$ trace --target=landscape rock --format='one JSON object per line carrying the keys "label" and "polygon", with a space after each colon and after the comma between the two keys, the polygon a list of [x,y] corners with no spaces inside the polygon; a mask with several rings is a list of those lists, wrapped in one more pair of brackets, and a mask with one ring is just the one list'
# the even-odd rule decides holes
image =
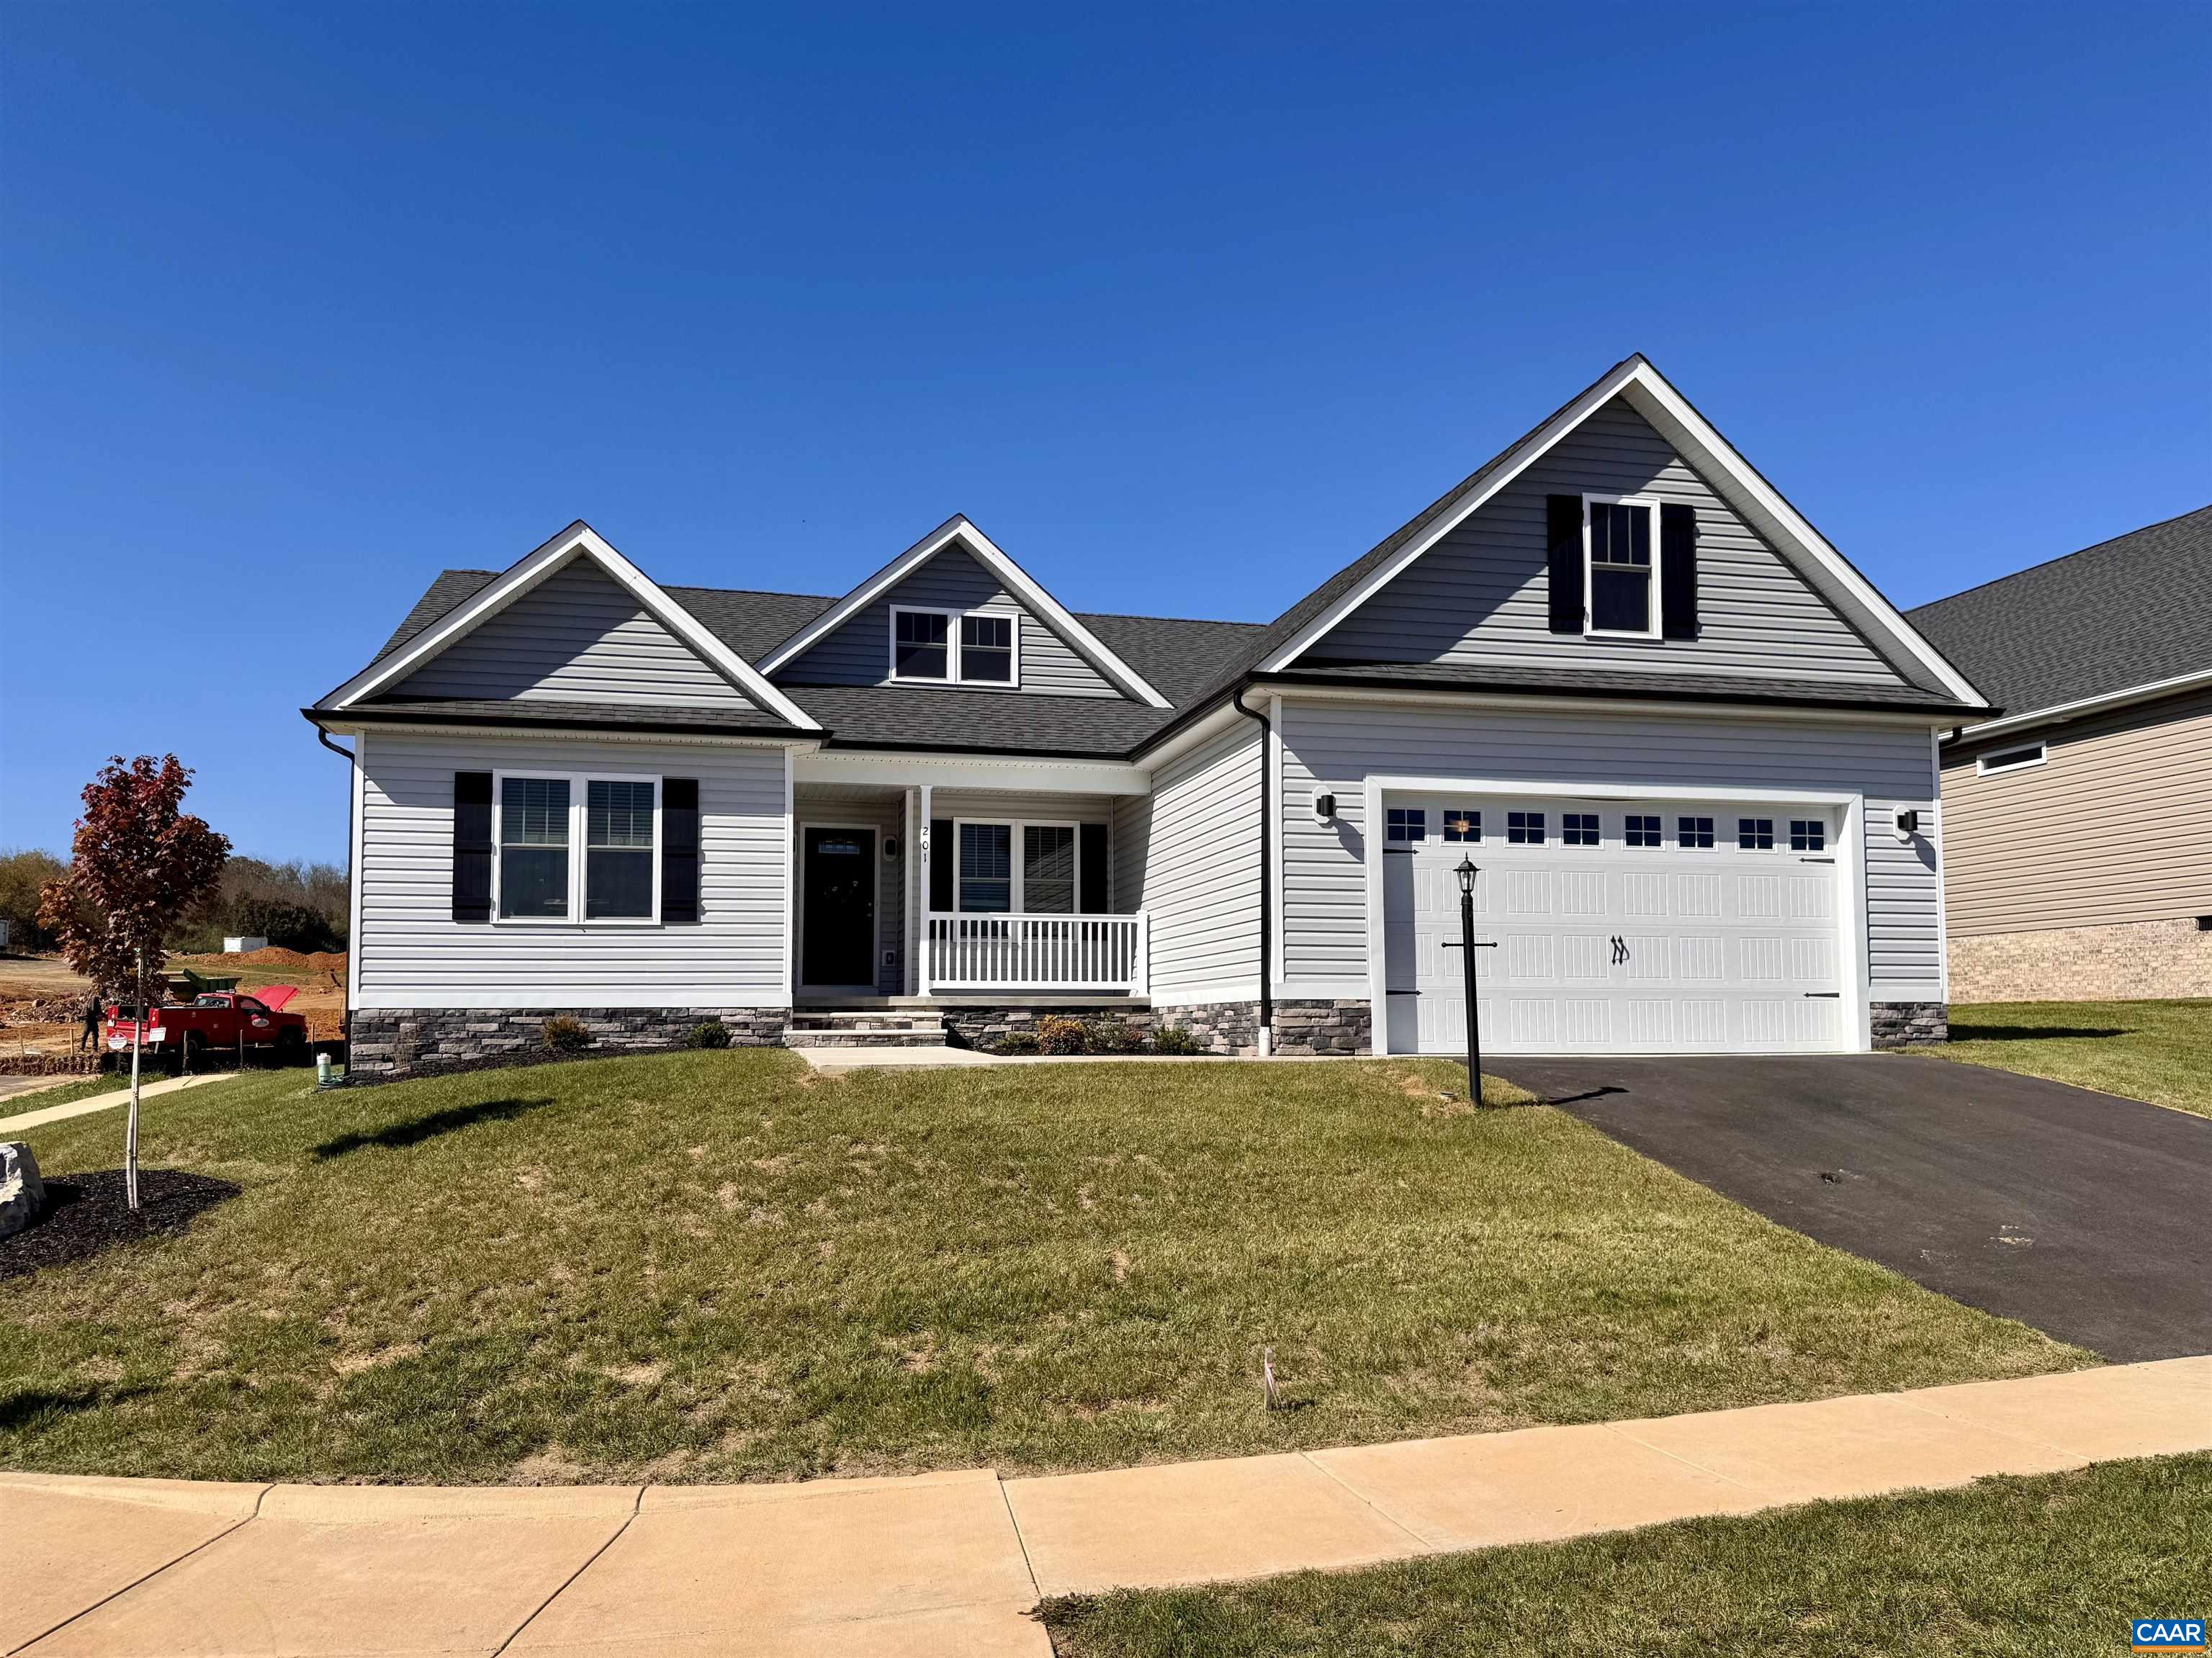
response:
{"label": "landscape rock", "polygon": [[0,1142],[0,1238],[9,1236],[27,1227],[37,1216],[46,1195],[34,1157],[26,1142]]}

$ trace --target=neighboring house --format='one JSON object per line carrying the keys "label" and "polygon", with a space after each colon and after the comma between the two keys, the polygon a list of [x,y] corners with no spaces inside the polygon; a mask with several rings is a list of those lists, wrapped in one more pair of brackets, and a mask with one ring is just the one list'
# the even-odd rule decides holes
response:
{"label": "neighboring house", "polygon": [[1947,736],[1942,751],[1951,993],[1960,1001],[2212,997],[2212,507],[2135,531],[1913,610],[1908,618],[1997,705],[1997,717],[1966,722]]}
{"label": "neighboring house", "polygon": [[1624,362],[1268,625],[1070,612],[963,517],[955,517],[842,597],[659,586],[580,522],[505,571],[441,574],[376,659],[306,714],[354,744],[351,1025],[356,1074],[398,1075],[526,1046],[553,1011],[583,1017],[614,1043],[665,1043],[708,1016],[761,1042],[872,1008],[939,1015],[969,1041],[1052,1006],[1121,1010],[1138,1025],[1180,1024],[1216,1051],[1448,1053],[1464,1049],[1454,866],[1476,864],[1485,1046],[1492,1052],[1847,1052],[1945,1029],[1935,734],[1988,712],[1977,691],[1639,355]]}

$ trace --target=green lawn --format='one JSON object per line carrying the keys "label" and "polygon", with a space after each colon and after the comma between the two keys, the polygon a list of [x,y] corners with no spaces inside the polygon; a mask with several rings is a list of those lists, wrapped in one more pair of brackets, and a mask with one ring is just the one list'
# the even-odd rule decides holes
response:
{"label": "green lawn", "polygon": [[1951,1042],[1912,1051],[2030,1074],[2212,1117],[2212,999],[1954,1005],[1950,1011]]}
{"label": "green lawn", "polygon": [[2044,1658],[2127,1651],[2133,1616],[2202,1616],[2212,1548],[2212,1456],[2117,1462],[2049,1477],[1990,1479],[1962,1490],[1806,1506],[1741,1517],[1702,1519],[1560,1544],[1523,1546],[1334,1575],[1308,1573],[1237,1586],[1048,1601],[1044,1612],[1059,1658],[1300,1658],[1301,1655],[1420,1655],[1422,1658],[1536,1658],[1571,1652],[1650,1658],[1716,1655],[1791,1658]]}
{"label": "green lawn", "polygon": [[[306,1072],[258,1073],[148,1106],[145,1156],[242,1187],[186,1233],[9,1282],[0,1292],[0,1467],[196,1477],[465,1482],[757,1479],[982,1465],[1030,1473],[1659,1413],[2070,1368],[2091,1357],[1767,1223],[1547,1107],[1469,1111],[1455,1067],[1438,1063],[1000,1067],[818,1077],[788,1053],[754,1050],[586,1061],[317,1095]],[[51,1175],[117,1163],[122,1118],[108,1114],[30,1133]],[[1291,1409],[1264,1412],[1256,1379],[1261,1346],[1272,1345]]]}

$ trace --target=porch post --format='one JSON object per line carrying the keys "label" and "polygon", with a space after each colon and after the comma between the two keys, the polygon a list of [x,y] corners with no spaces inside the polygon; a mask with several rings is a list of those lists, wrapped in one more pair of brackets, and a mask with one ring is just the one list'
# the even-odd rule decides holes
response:
{"label": "porch post", "polygon": [[914,995],[917,981],[917,908],[915,901],[915,872],[921,855],[921,844],[916,831],[915,811],[916,790],[910,786],[902,791],[902,806],[904,817],[902,906],[901,920],[903,946],[900,980],[902,992]]}
{"label": "porch post", "polygon": [[919,833],[908,844],[920,847],[919,858],[909,864],[919,863],[919,893],[917,938],[915,942],[918,993],[926,998],[933,993],[931,978],[931,927],[928,897],[933,888],[930,862],[933,853],[931,829],[933,801],[933,786],[924,783],[919,788]]}

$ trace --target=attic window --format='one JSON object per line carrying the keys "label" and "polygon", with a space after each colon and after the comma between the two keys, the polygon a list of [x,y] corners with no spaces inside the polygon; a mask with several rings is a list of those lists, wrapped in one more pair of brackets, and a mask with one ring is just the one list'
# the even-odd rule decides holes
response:
{"label": "attic window", "polygon": [[892,678],[899,679],[945,680],[951,677],[950,639],[951,616],[947,612],[896,610],[892,611],[893,635]]}
{"label": "attic window", "polygon": [[2046,757],[2045,744],[2038,743],[1994,750],[1979,756],[1977,762],[1977,774],[1984,775],[1999,772],[2025,768],[2044,764]]}
{"label": "attic window", "polygon": [[961,617],[958,677],[963,681],[1007,683],[1013,682],[1014,619],[1005,615],[970,615]]}
{"label": "attic window", "polygon": [[1647,638],[1657,637],[1652,589],[1656,502],[1644,499],[1585,496],[1588,612],[1587,633]]}
{"label": "attic window", "polygon": [[892,680],[1009,686],[1018,684],[1018,623],[1014,616],[999,613],[891,607],[890,677]]}

